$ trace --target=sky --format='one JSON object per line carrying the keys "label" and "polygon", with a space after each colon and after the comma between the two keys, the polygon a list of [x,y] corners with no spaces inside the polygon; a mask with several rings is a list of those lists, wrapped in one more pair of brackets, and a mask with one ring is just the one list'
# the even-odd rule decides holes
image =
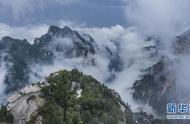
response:
{"label": "sky", "polygon": [[60,20],[77,22],[78,23],[82,23],[86,25],[91,26],[101,27],[106,26],[106,27],[115,25],[119,24],[122,25],[126,25],[126,23],[123,0],[52,0],[8,0],[10,1],[4,0],[0,0],[0,22],[12,26],[23,26],[27,25],[46,24],[55,24]]}

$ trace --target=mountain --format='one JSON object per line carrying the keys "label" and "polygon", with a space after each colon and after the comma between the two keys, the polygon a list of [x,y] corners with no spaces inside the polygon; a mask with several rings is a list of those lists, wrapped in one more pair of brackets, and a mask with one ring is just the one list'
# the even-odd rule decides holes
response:
{"label": "mountain", "polygon": [[133,94],[133,98],[138,101],[146,104],[147,103],[153,107],[160,115],[165,115],[166,113],[166,104],[174,100],[175,100],[174,93],[175,95],[175,83],[173,83],[172,79],[171,81],[168,75],[170,74],[169,70],[167,70],[167,63],[169,63],[169,62],[168,58],[163,57],[159,62],[155,64],[151,67],[146,70],[145,71],[145,75],[142,75],[141,79],[136,81],[133,86],[134,91],[136,91]]}
{"label": "mountain", "polygon": [[8,98],[8,105],[1,110],[2,116],[0,117],[0,121],[6,121],[15,124],[66,124],[98,124],[102,123],[107,124],[132,124],[132,113],[128,105],[123,102],[120,97],[119,94],[105,86],[92,77],[84,74],[75,69],[70,71],[63,70],[52,74],[48,77],[44,83],[33,85],[28,86],[22,89],[11,94]]}
{"label": "mountain", "polygon": [[[103,50],[99,48],[95,41],[90,35],[86,34],[81,34],[73,30],[67,26],[60,28],[56,26],[50,26],[47,33],[38,38],[35,38],[34,43],[30,44],[27,40],[21,40],[12,38],[7,36],[2,38],[0,42],[0,61],[5,68],[3,71],[5,71],[5,76],[4,83],[6,86],[6,91],[5,89],[6,94],[19,88],[21,88],[26,85],[30,82],[35,82],[34,79],[40,80],[44,78],[47,74],[45,76],[39,71],[43,71],[38,66],[42,67],[47,66],[51,66],[55,64],[59,63],[59,65],[68,65],[72,63],[71,60],[76,62],[78,58],[81,59],[79,63],[75,63],[75,68],[77,68],[78,64],[82,64],[79,66],[95,66],[97,65],[95,57],[100,56],[104,58],[108,59],[108,70],[111,72],[115,71],[117,72],[122,70],[122,66],[123,64],[120,57],[118,53],[114,53],[109,47],[103,45]],[[109,81],[113,80],[115,75],[114,74],[107,78]],[[51,67],[45,67],[46,69]]]}
{"label": "mountain", "polygon": [[32,75],[39,76],[36,72],[32,72],[32,68],[31,65],[36,65],[40,64],[47,65],[51,65],[53,62],[56,56],[59,56],[63,58],[68,58],[81,57],[85,58],[90,55],[92,55],[96,53],[94,40],[88,35],[88,39],[84,39],[79,33],[70,29],[69,27],[65,26],[63,29],[56,26],[50,26],[48,32],[44,35],[39,38],[36,38],[33,45],[29,43],[25,40],[14,39],[10,37],[4,37],[0,42],[0,54],[1,52],[0,60],[5,63],[7,73],[5,76],[6,92],[8,93],[24,86],[28,84],[30,76],[31,73],[35,73]]}
{"label": "mountain", "polygon": [[173,45],[175,55],[176,54],[186,54],[190,52],[189,49],[190,51],[190,30],[187,30],[187,31],[180,35],[176,37],[176,39]]}
{"label": "mountain", "polygon": [[134,91],[133,96],[133,98],[137,101],[151,105],[156,112],[164,117],[166,114],[166,104],[169,103],[173,102],[177,103],[182,101],[179,100],[183,100],[182,93],[178,91],[179,87],[177,87],[176,82],[175,76],[173,70],[171,69],[175,63],[177,63],[181,60],[177,59],[182,56],[187,55],[190,51],[190,30],[188,30],[175,38],[173,41],[172,46],[172,51],[175,56],[175,59],[172,59],[167,56],[162,56],[160,60],[149,68],[145,70],[143,70],[144,74],[142,75],[141,75],[140,79],[135,82],[133,86]]}

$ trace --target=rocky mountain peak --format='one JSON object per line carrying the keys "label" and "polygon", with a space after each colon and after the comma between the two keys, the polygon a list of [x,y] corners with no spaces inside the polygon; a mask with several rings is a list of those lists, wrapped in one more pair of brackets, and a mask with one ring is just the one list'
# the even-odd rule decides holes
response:
{"label": "rocky mountain peak", "polygon": [[190,30],[187,30],[187,31],[176,37],[175,41],[173,45],[174,49],[174,53],[177,54],[186,54],[190,52]]}
{"label": "rocky mountain peak", "polygon": [[51,26],[50,26],[48,30],[48,34],[50,34],[54,36],[63,36],[69,34],[73,34],[74,32],[70,27],[66,26],[63,28],[58,27],[58,26],[53,25]]}
{"label": "rocky mountain peak", "polygon": [[63,31],[68,32],[72,32],[72,29],[68,26],[66,25],[63,29]]}
{"label": "rocky mountain peak", "polygon": [[56,33],[62,31],[60,30],[62,29],[57,26],[52,25],[52,26],[49,27],[48,32],[49,33]]}
{"label": "rocky mountain peak", "polygon": [[14,40],[14,39],[8,36],[6,36],[2,38],[2,41],[10,41]]}

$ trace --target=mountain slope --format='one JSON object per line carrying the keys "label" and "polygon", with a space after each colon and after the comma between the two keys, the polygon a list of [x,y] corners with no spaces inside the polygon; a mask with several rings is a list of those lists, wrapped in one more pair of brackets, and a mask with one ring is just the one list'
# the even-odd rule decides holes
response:
{"label": "mountain slope", "polygon": [[[159,114],[163,116],[164,115],[166,115],[166,104],[169,103],[174,102],[176,103],[183,101],[183,95],[181,95],[182,92],[176,90],[180,88],[175,84],[177,83],[176,79],[175,70],[172,70],[174,64],[180,62],[180,57],[188,54],[190,49],[190,29],[182,34],[176,37],[172,43],[172,51],[175,56],[175,59],[172,59],[167,56],[162,56],[160,60],[155,64],[151,67],[145,70],[144,69],[145,74],[141,76],[140,80],[138,80],[134,83],[133,88],[135,91],[133,94],[133,98],[140,102],[145,103],[147,103],[152,106],[155,111]],[[186,102],[189,99],[185,99]]]}
{"label": "mountain slope", "polygon": [[[7,107],[8,111],[14,116],[13,124],[36,124],[38,123],[49,124],[98,124],[102,123],[107,124],[132,124],[132,113],[128,106],[123,102],[118,94],[113,90],[109,89],[103,85],[95,79],[90,76],[83,74],[77,70],[67,71],[63,70],[52,74],[47,78],[47,81],[44,86],[43,84],[35,85],[24,88],[17,93],[13,93],[9,98],[9,103]],[[0,121],[2,121],[1,117]]]}

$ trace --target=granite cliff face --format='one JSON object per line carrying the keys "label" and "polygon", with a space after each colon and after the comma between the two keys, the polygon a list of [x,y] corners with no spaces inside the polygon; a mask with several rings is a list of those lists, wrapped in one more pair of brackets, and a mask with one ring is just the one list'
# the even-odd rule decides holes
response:
{"label": "granite cliff face", "polygon": [[[14,117],[13,124],[26,124],[26,122],[28,122],[33,115],[37,114],[38,110],[38,108],[44,104],[44,99],[40,97],[40,92],[41,88],[46,85],[44,85],[38,84],[40,85],[32,85],[25,87],[18,91],[16,91],[9,96],[8,95],[8,100],[7,111],[9,111],[13,116]],[[36,121],[36,124],[41,124],[41,117],[39,116]]]}

